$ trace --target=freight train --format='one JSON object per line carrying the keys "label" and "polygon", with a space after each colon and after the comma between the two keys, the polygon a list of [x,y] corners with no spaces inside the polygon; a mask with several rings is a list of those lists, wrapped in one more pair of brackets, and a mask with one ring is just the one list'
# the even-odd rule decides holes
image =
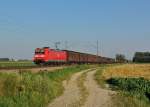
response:
{"label": "freight train", "polygon": [[34,59],[33,57],[33,62],[36,64],[52,64],[50,65],[58,64],[56,65],[61,64],[92,64],[96,63],[100,64],[107,63],[114,63],[115,60],[111,58],[103,57],[95,55],[84,53],[78,52],[67,50],[62,50],[52,49],[48,47],[43,47],[45,48],[36,48],[35,50]]}

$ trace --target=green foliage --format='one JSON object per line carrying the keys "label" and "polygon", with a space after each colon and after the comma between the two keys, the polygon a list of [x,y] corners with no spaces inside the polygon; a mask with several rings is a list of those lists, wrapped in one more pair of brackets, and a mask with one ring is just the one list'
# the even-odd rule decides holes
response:
{"label": "green foliage", "polygon": [[136,52],[133,58],[133,62],[145,63],[149,63],[150,61],[150,52]]}
{"label": "green foliage", "polygon": [[4,73],[0,73],[0,107],[45,107],[50,101],[63,93],[63,90],[62,81],[68,79],[73,73],[78,72],[84,69],[86,69],[90,66],[83,65],[85,66],[76,66],[65,68],[61,70],[57,70],[54,72],[44,72],[44,71],[39,73],[23,72],[19,73],[21,74],[15,73],[7,73],[9,74]]}
{"label": "green foliage", "polygon": [[143,79],[145,78],[112,78],[106,81],[113,86],[112,87],[112,88],[122,90],[129,93],[131,95],[136,96],[136,97],[141,99],[141,98],[146,100],[146,101],[150,100],[150,95],[149,97],[150,93],[149,95],[150,91],[150,81],[148,80]]}
{"label": "green foliage", "polygon": [[116,54],[116,61],[120,63],[122,63],[127,61],[125,57],[125,55],[121,54]]}

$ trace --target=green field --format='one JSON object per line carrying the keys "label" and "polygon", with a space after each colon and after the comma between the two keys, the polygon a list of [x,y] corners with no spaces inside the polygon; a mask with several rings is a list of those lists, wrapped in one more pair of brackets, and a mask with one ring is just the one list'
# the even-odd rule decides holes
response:
{"label": "green field", "polygon": [[6,61],[1,61],[0,64],[0,68],[19,68],[26,67],[30,67],[37,66],[31,61],[8,61],[4,62]]}
{"label": "green field", "polygon": [[89,68],[89,65],[79,65],[75,66],[69,67],[59,70],[54,71],[56,72],[49,72],[31,73],[30,71],[18,73],[0,73],[0,107],[46,107],[53,99],[62,94],[64,89],[62,83],[63,80],[65,80],[69,79],[72,74]]}

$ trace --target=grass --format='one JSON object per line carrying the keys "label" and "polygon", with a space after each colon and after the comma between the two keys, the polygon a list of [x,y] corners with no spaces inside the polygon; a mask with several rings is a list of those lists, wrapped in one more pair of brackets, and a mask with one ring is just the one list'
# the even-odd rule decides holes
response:
{"label": "grass", "polygon": [[2,61],[4,62],[0,62],[0,68],[14,68],[12,67],[16,68],[29,67],[37,66],[31,61]]}
{"label": "grass", "polygon": [[[111,84],[111,89],[114,90],[118,91],[118,94],[117,94],[113,96],[112,97],[113,106],[116,107],[149,107],[150,105],[150,68],[150,64],[125,64],[123,65],[117,65],[103,66],[96,72],[95,77],[96,80],[100,86],[105,88],[106,84]],[[110,87],[107,87],[108,88],[110,89]]]}
{"label": "grass", "polygon": [[106,64],[104,67],[104,65],[100,67],[97,71],[94,76],[95,76],[95,79],[99,85],[103,88],[105,88],[105,83],[106,83],[103,77],[102,78],[102,74],[106,67]]}
{"label": "grass", "polygon": [[66,68],[59,70],[54,71],[56,72],[48,72],[32,73],[30,71],[26,72],[14,73],[0,73],[0,107],[46,107],[53,99],[62,94],[64,89],[62,83],[62,81],[68,79],[72,74],[89,68],[89,66],[85,65],[80,66],[78,65],[76,66],[74,66]]}
{"label": "grass", "polygon": [[79,105],[82,106],[83,106],[86,101],[89,94],[89,92],[87,90],[85,85],[84,84],[85,81],[87,76],[87,72],[90,72],[88,71],[86,72],[84,72],[78,79],[77,85],[78,85],[80,92],[80,96],[81,94],[79,101]]}

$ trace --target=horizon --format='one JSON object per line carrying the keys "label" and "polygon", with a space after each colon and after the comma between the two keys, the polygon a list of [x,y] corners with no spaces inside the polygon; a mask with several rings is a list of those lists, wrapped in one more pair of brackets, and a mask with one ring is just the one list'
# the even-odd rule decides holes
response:
{"label": "horizon", "polygon": [[96,54],[96,41],[99,40],[99,55],[104,56],[110,57],[114,58],[116,54],[124,54],[128,59],[132,59],[135,52],[150,52],[150,20],[149,22],[150,16],[149,12],[150,10],[150,1],[144,0],[142,1],[138,0],[134,0],[118,1],[120,0],[113,1],[109,0],[105,1],[93,0],[87,0],[79,1],[81,0],[71,1],[67,0],[45,1],[38,0],[34,1],[29,0],[23,1],[15,0],[11,1],[5,0],[0,3],[0,33],[1,37],[0,42],[0,48],[1,52],[0,54],[0,58],[4,57],[18,59],[31,59],[33,56],[35,48],[42,47],[50,47],[54,48],[54,42],[62,42],[59,46],[60,49],[65,49],[65,41],[67,41],[67,46],[68,50],[70,50],[89,53]]}

